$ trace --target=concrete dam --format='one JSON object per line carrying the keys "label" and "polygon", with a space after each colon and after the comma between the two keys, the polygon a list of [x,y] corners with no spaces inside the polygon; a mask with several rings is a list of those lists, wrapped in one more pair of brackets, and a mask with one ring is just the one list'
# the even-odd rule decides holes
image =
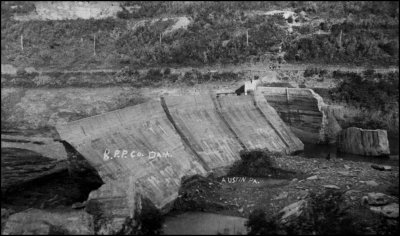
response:
{"label": "concrete dam", "polygon": [[306,143],[324,143],[335,139],[341,128],[331,110],[329,105],[325,104],[321,96],[316,93],[311,89],[297,88],[269,87],[257,87],[257,91],[263,95],[268,102],[278,113],[282,119],[291,129],[296,136],[300,138],[300,140]]}
{"label": "concrete dam", "polygon": [[188,96],[166,96],[157,101],[152,101],[56,126],[61,138],[71,144],[97,171],[105,184],[90,194],[88,202],[96,202],[106,213],[118,218],[131,217],[140,205],[140,196],[149,199],[158,209],[165,209],[177,198],[182,178],[198,174],[204,176],[212,174],[216,176],[224,175],[232,164],[240,159],[239,151],[244,150],[261,149],[289,154],[303,150],[304,144],[281,119],[275,109],[270,106],[262,93],[256,91],[251,95],[245,96],[208,94]]}

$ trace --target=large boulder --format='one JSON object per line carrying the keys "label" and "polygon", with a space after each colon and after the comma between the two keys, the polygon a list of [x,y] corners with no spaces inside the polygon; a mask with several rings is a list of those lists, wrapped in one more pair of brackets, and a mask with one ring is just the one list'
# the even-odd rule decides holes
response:
{"label": "large boulder", "polygon": [[279,212],[280,218],[280,222],[283,224],[290,224],[291,222],[292,221],[300,216],[303,212],[306,207],[307,209],[307,200],[304,200],[304,199],[297,202],[291,204],[285,207]]}
{"label": "large boulder", "polygon": [[383,206],[376,206],[370,207],[370,210],[376,213],[384,216],[388,218],[398,218],[399,216],[399,204],[397,203],[391,203],[391,204]]}
{"label": "large boulder", "polygon": [[341,131],[337,138],[338,151],[348,153],[367,156],[386,156],[390,154],[389,144],[386,130],[376,129],[378,130],[371,130],[363,129],[355,127],[351,127]]}
{"label": "large boulder", "polygon": [[5,235],[14,235],[39,234],[43,235],[54,234],[64,234],[75,235],[94,234],[93,220],[92,216],[87,213],[83,210],[66,212],[52,212],[36,209],[28,209],[28,210],[11,215],[5,224],[2,234]]}
{"label": "large boulder", "polygon": [[376,206],[385,205],[391,200],[389,196],[385,194],[381,193],[372,192],[367,194],[369,195],[362,198],[362,203]]}

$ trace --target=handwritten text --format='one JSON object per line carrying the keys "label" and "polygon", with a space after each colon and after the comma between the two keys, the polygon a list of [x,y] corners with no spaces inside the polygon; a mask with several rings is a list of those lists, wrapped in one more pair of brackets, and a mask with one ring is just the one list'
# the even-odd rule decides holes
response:
{"label": "handwritten text", "polygon": [[143,153],[139,151],[131,150],[133,151],[123,150],[118,150],[118,149],[113,152],[112,152],[108,149],[106,149],[103,154],[103,160],[106,161],[110,159],[119,158],[142,158],[146,157],[150,160],[152,160],[156,158],[162,158],[171,157],[170,153],[167,151],[162,153],[153,151],[148,151],[147,153]]}
{"label": "handwritten text", "polygon": [[226,180],[224,176],[221,181],[221,183],[242,183],[246,182],[255,184],[259,184],[260,182],[255,179],[251,178],[247,179],[246,177],[227,177]]}

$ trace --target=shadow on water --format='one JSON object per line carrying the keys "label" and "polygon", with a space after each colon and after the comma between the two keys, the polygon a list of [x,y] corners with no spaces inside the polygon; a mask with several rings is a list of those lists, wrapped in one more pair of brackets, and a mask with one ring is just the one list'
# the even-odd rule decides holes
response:
{"label": "shadow on water", "polygon": [[345,153],[337,153],[337,148],[335,144],[320,144],[304,143],[304,152],[300,155],[307,158],[326,158],[329,153],[336,153],[337,158],[341,158],[345,160],[357,161],[362,162],[369,162],[377,164],[382,164],[395,166],[399,166],[399,137],[395,136],[391,136],[389,139],[389,145],[391,153],[389,157],[377,157],[363,156]]}

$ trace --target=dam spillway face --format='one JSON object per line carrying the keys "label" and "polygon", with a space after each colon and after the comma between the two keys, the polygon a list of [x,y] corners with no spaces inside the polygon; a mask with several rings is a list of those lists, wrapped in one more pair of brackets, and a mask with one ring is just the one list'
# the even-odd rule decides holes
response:
{"label": "dam spillway face", "polygon": [[157,207],[161,209],[176,200],[182,177],[198,174],[204,176],[211,174],[223,175],[234,162],[240,159],[239,150],[264,149],[270,151],[289,154],[304,149],[303,144],[284,123],[275,111],[259,93],[253,96],[245,96],[227,95],[218,97],[214,94],[191,96],[169,96],[161,98],[161,101],[153,101],[137,105],[57,126],[56,128],[61,138],[71,144],[97,171],[105,184],[90,194],[89,202],[95,200],[102,203],[102,208],[112,215],[131,217],[137,207],[137,195],[143,196],[148,199]]}
{"label": "dam spillway face", "polygon": [[300,138],[303,142],[312,143],[317,143],[324,142],[326,137],[326,128],[327,119],[323,108],[327,106],[323,101],[323,99],[311,89],[297,88],[269,87],[258,87],[257,91],[264,96],[268,102],[278,113],[287,126],[289,126],[296,136]]}

